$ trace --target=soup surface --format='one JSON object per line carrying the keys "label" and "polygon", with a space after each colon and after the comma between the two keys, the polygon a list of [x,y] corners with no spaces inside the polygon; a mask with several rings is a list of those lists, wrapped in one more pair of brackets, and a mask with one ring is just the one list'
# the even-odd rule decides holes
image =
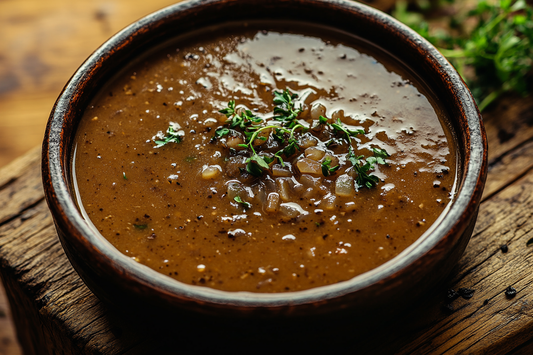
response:
{"label": "soup surface", "polygon": [[297,291],[347,280],[385,263],[414,242],[438,219],[453,197],[456,174],[456,159],[452,138],[442,119],[444,114],[412,73],[384,52],[356,38],[330,29],[291,24],[258,22],[215,27],[171,41],[131,63],[106,86],[86,109],[77,132],[73,171],[80,207],[98,231],[125,255],[181,282],[229,291],[274,292]]}

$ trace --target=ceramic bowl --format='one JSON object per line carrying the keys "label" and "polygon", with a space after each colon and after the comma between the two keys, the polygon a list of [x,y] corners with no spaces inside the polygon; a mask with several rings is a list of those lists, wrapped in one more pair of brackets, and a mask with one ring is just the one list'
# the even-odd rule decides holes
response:
{"label": "ceramic bowl", "polygon": [[[487,144],[481,117],[470,92],[455,70],[437,50],[413,31],[384,13],[353,1],[333,0],[194,0],[179,3],[156,12],[134,23],[111,38],[93,53],[71,78],[58,99],[50,116],[43,145],[42,170],[46,196],[61,242],[70,261],[87,285],[99,298],[112,305],[126,309],[142,304],[145,309],[155,309],[165,312],[187,312],[219,315],[268,317],[331,314],[344,310],[359,312],[375,309],[419,297],[449,273],[465,249],[473,230],[485,180],[487,165]],[[77,125],[89,101],[108,79],[130,59],[157,43],[194,29],[243,18],[250,19],[297,19],[333,27],[361,37],[386,50],[420,75],[448,111],[459,154],[458,190],[455,201],[436,225],[413,245],[393,259],[379,267],[345,282],[298,292],[270,294],[226,292],[180,283],[133,261],[123,255],[101,236],[93,232],[81,215],[75,201],[71,179],[71,158]]]}

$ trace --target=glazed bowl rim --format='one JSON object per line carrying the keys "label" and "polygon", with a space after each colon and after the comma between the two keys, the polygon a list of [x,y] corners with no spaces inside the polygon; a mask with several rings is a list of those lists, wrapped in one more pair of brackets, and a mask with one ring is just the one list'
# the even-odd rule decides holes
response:
{"label": "glazed bowl rim", "polygon": [[[439,68],[457,92],[457,97],[468,124],[470,147],[465,147],[466,152],[463,185],[458,187],[456,197],[449,209],[438,221],[412,245],[397,256],[381,266],[343,282],[301,291],[278,293],[229,292],[182,283],[134,261],[121,253],[99,234],[94,232],[80,213],[68,182],[69,160],[63,159],[64,141],[64,115],[83,93],[79,85],[87,74],[99,69],[104,63],[102,59],[119,44],[130,40],[137,31],[165,19],[170,14],[219,2],[217,0],[192,0],[178,3],[157,11],[135,22],[113,36],[97,49],[80,67],[66,85],[58,99],[50,116],[43,145],[43,177],[47,200],[55,218],[60,218],[56,223],[66,225],[68,229],[78,231],[83,244],[92,248],[98,261],[105,264],[117,273],[125,274],[157,293],[162,292],[173,297],[223,305],[235,305],[247,307],[278,307],[319,302],[352,293],[391,277],[417,260],[434,248],[441,240],[454,231],[463,230],[474,212],[469,206],[478,203],[481,196],[479,185],[483,185],[486,166],[486,140],[482,123],[476,104],[461,78],[442,55],[428,42],[406,26],[386,14],[362,4],[347,0],[311,0],[306,3],[329,3],[352,9],[359,14],[368,16],[402,33],[409,40],[418,44],[422,52],[438,63]],[[120,55],[120,50],[112,54]]]}

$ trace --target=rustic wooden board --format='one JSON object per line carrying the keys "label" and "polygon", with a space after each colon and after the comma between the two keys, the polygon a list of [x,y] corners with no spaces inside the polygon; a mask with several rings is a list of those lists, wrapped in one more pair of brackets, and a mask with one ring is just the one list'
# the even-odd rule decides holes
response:
{"label": "rustic wooden board", "polygon": [[[362,330],[346,320],[331,325],[307,346],[309,350],[337,345],[343,350],[350,350],[354,341],[360,353],[437,354],[506,354],[511,352],[527,354],[533,351],[533,309],[533,276],[530,270],[533,259],[533,246],[526,245],[533,235],[533,138],[515,134],[509,152],[502,148],[498,156],[491,159],[487,190],[472,240],[449,280],[415,307],[385,324]],[[138,354],[168,351],[167,345],[192,350],[193,346],[210,347],[209,341],[200,342],[206,335],[194,331],[177,336],[171,331],[160,336],[150,333],[143,324],[126,321],[120,315],[104,306],[85,286],[69,263],[59,243],[43,196],[39,168],[39,149],[31,152],[0,171],[0,271],[11,302],[21,344],[27,354]],[[463,287],[475,290],[472,299],[457,299],[451,303],[453,311],[446,309],[445,295],[447,290]],[[266,335],[260,334],[247,340],[238,337],[215,344],[217,349],[235,349],[235,340],[250,347]],[[291,346],[291,334],[273,333],[283,342],[269,342],[281,346]],[[488,130],[493,130],[494,115],[502,111],[494,110],[486,115]],[[505,297],[504,290],[509,286],[514,286],[519,293],[512,299]],[[505,116],[509,124],[521,119],[523,112],[508,110],[517,114]],[[522,107],[527,106],[531,100],[521,99],[513,104]],[[508,253],[503,253],[499,247],[504,244],[508,246]],[[351,339],[347,347],[337,339]]]}

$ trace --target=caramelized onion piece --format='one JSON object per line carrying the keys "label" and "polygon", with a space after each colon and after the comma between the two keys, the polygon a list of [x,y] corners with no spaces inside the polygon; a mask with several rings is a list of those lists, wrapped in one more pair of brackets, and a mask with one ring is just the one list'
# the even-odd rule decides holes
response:
{"label": "caramelized onion piece", "polygon": [[317,147],[310,147],[306,149],[304,153],[306,158],[316,161],[318,161],[324,157],[325,156],[325,152],[324,150]]}
{"label": "caramelized onion piece", "polygon": [[240,146],[238,145],[240,144],[244,144],[244,140],[241,134],[239,133],[240,134],[230,136],[227,138],[227,142],[226,143],[228,147],[233,149],[238,150],[247,149]]}
{"label": "caramelized onion piece", "polygon": [[314,177],[310,175],[306,174],[302,174],[300,178],[300,184],[301,182],[306,187],[317,188],[319,185],[320,187],[321,179],[320,177]]}
{"label": "caramelized onion piece", "polygon": [[301,206],[295,203],[291,202],[287,203],[281,203],[279,211],[282,218],[282,219],[287,220],[293,219],[301,215],[305,215],[309,213],[308,212],[304,210]]}
{"label": "caramelized onion piece", "polygon": [[207,165],[203,167],[202,174],[202,178],[206,180],[212,180],[216,179],[220,177],[222,173],[222,168],[218,165],[211,165],[209,166]]}
{"label": "caramelized onion piece", "polygon": [[304,185],[300,183],[293,177],[292,177],[290,182],[292,189],[297,195],[301,195],[304,191],[305,189]]}
{"label": "caramelized onion piece", "polygon": [[311,134],[309,133],[305,133],[305,134],[301,136],[299,144],[300,147],[304,149],[315,146],[318,144],[318,139]]}
{"label": "caramelized onion piece", "polygon": [[245,192],[245,190],[240,182],[236,180],[231,180],[226,183],[227,185],[227,195],[231,202],[232,201],[233,201],[236,196],[243,196]]}
{"label": "caramelized onion piece", "polygon": [[317,196],[317,191],[314,189],[310,187],[306,189],[305,190],[302,194],[302,197],[308,199],[313,198]]}
{"label": "caramelized onion piece", "polygon": [[332,194],[327,194],[323,199],[320,205],[321,208],[325,210],[329,210],[330,211],[335,209],[336,205],[336,196]]}
{"label": "caramelized onion piece", "polygon": [[286,164],[285,167],[282,167],[281,164],[274,164],[272,167],[272,175],[276,177],[289,177],[293,175]]}
{"label": "caramelized onion piece", "polygon": [[235,157],[230,157],[228,161],[225,166],[225,172],[228,177],[232,178],[236,178],[240,176],[241,176],[241,169],[245,167],[246,166],[244,157],[237,156]]}
{"label": "caramelized onion piece", "polygon": [[315,120],[318,120],[320,116],[325,116],[326,112],[326,107],[320,103],[317,103],[313,105],[311,109],[311,118]]}
{"label": "caramelized onion piece", "polygon": [[343,174],[338,177],[336,181],[335,188],[335,194],[338,196],[344,197],[348,197],[353,196],[355,192],[354,183],[354,179],[350,176],[346,174]]}
{"label": "caramelized onion piece", "polygon": [[268,195],[266,200],[265,211],[269,213],[274,213],[278,212],[280,205],[280,197],[278,193],[273,192]]}
{"label": "caramelized onion piece", "polygon": [[277,188],[279,195],[283,201],[289,201],[290,199],[290,187],[289,178],[277,178],[276,181]]}
{"label": "caramelized onion piece", "polygon": [[321,165],[321,164],[313,160],[305,158],[302,158],[304,159],[300,159],[297,163],[297,166],[299,170],[302,174],[307,174],[320,175],[322,174]]}
{"label": "caramelized onion piece", "polygon": [[266,202],[267,194],[265,186],[261,181],[259,184],[254,185],[251,189],[254,196],[254,200],[260,205],[262,205]]}

